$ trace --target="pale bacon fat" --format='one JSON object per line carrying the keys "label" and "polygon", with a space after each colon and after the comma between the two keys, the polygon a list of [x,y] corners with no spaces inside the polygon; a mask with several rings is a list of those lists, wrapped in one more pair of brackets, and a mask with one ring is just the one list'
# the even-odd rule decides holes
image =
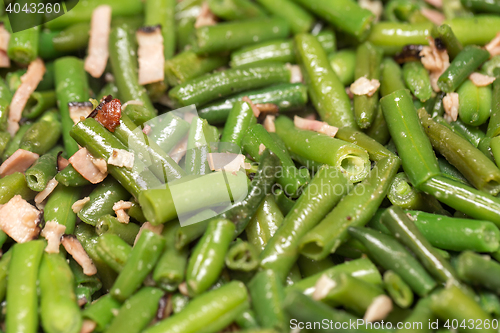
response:
{"label": "pale bacon fat", "polygon": [[239,168],[245,168],[245,156],[241,154],[227,153],[208,153],[207,158],[210,169],[215,171],[226,170],[224,171],[235,173],[241,169]]}
{"label": "pale bacon fat", "polygon": [[216,17],[211,11],[207,2],[206,1],[202,4],[200,12],[196,19],[195,26],[195,28],[199,28],[205,26],[209,26],[217,24]]}
{"label": "pale bacon fat", "polygon": [[74,124],[76,124],[82,120],[82,118],[84,119],[88,117],[93,110],[93,106],[91,102],[72,102],[68,103],[69,114],[71,119],[73,120]]}
{"label": "pale bacon fat", "polygon": [[147,27],[139,29],[136,33],[136,37],[138,42],[139,84],[143,85],[165,80],[164,79],[164,65],[165,61],[164,54],[164,43],[160,25],[153,27]]}
{"label": "pale bacon fat", "polygon": [[118,221],[125,224],[129,223],[130,219],[130,218],[126,211],[132,207],[132,203],[127,201],[120,200],[113,205],[113,209],[115,212]]}
{"label": "pale bacon fat", "polygon": [[274,122],[276,117],[271,115],[267,115],[264,121],[263,125],[267,132],[273,133],[276,132],[275,122],[274,124]]}
{"label": "pale bacon fat", "polygon": [[445,20],[445,16],[440,12],[432,9],[426,8],[422,8],[421,11],[422,15],[428,19],[433,23],[437,25],[441,25],[444,21]]}
{"label": "pale bacon fat", "polygon": [[255,117],[259,117],[261,111],[260,110],[251,100],[248,96],[244,96],[242,99],[242,101],[247,102],[251,107]]}
{"label": "pale bacon fat", "polygon": [[305,130],[309,130],[324,134],[334,138],[338,130],[338,128],[330,125],[325,122],[315,120],[311,120],[299,117],[300,116],[294,116],[294,124],[297,128]]}
{"label": "pale bacon fat", "polygon": [[351,93],[355,95],[366,95],[370,97],[378,90],[380,86],[380,82],[378,80],[374,79],[370,80],[365,77],[360,77],[360,78],[355,81],[355,82],[351,84],[350,89]]}
{"label": "pale bacon fat", "polygon": [[104,72],[109,56],[109,50],[108,46],[109,42],[109,36],[110,32],[112,8],[107,5],[100,5],[93,10],[91,21],[91,26],[88,53],[84,67],[87,72],[92,76],[96,78],[101,77]]}
{"label": "pale bacon fat", "polygon": [[10,60],[7,54],[7,50],[10,38],[10,34],[5,28],[3,23],[0,23],[0,67],[2,68],[6,68],[10,67]]}
{"label": "pale bacon fat", "polygon": [[279,111],[279,109],[277,105],[276,104],[268,103],[259,103],[254,105],[260,110],[258,111],[265,113],[278,113]]}
{"label": "pale bacon fat", "polygon": [[30,204],[19,195],[16,195],[0,208],[0,228],[8,235],[18,243],[23,243],[37,238],[40,231],[39,225],[40,219],[40,211]]}
{"label": "pale bacon fat", "polygon": [[376,297],[369,306],[366,311],[363,319],[367,322],[373,322],[382,320],[386,318],[388,314],[392,311],[393,307],[392,300],[386,295],[381,295]]}
{"label": "pale bacon fat", "polygon": [[498,55],[500,55],[500,32],[498,32],[496,36],[486,45],[485,44],[485,49],[490,53],[492,57]]}
{"label": "pale bacon fat", "polygon": [[48,244],[44,250],[48,253],[59,253],[59,247],[61,243],[61,239],[65,232],[67,226],[65,226],[53,221],[47,221],[45,226],[41,232],[41,236],[45,238]]}
{"label": "pale bacon fat", "polygon": [[337,283],[326,275],[324,273],[318,280],[315,285],[314,291],[312,295],[312,299],[319,301],[325,298],[332,289],[336,287]]}
{"label": "pale bacon fat", "polygon": [[57,165],[58,171],[60,171],[67,167],[70,164],[68,160],[61,155],[59,155],[57,159]]}
{"label": "pale bacon fat", "polygon": [[443,4],[443,0],[425,0],[427,3],[437,8],[442,8]]}
{"label": "pale bacon fat", "polygon": [[290,71],[291,75],[290,76],[290,83],[299,83],[303,82],[303,76],[301,71],[300,66],[287,63],[286,66]]}
{"label": "pale bacon fat", "polygon": [[86,148],[80,148],[74,155],[69,158],[69,162],[75,169],[79,173],[86,179],[92,183],[95,184],[102,182],[107,176],[107,172],[102,172],[100,167],[95,165],[93,156],[90,154]]}
{"label": "pale bacon fat", "polygon": [[482,87],[487,86],[494,82],[496,78],[486,75],[480,73],[474,72],[469,77],[469,78],[474,85],[478,87]]}
{"label": "pale bacon fat", "polygon": [[367,9],[372,12],[375,16],[375,22],[379,21],[381,16],[382,16],[383,10],[383,5],[381,1],[375,0],[359,0],[359,4],[361,8]]}
{"label": "pale bacon fat", "polygon": [[142,131],[145,135],[149,135],[150,134],[152,129],[150,125],[146,124],[144,124]]}
{"label": "pale bacon fat", "polygon": [[459,101],[459,97],[458,93],[447,93],[445,97],[443,99],[443,105],[445,112],[444,119],[449,122],[454,121],[456,121],[458,117]]}
{"label": "pale bacon fat", "polygon": [[120,149],[114,149],[111,155],[108,160],[108,164],[120,167],[125,167],[129,169],[133,169],[134,159],[134,154],[126,150]]}
{"label": "pale bacon fat", "polygon": [[13,136],[17,130],[15,125],[11,123],[17,123],[21,120],[22,113],[30,96],[35,90],[42,79],[46,69],[43,61],[39,57],[29,64],[27,71],[21,78],[21,84],[15,93],[10,104],[9,121],[10,128],[9,133]]}
{"label": "pale bacon fat", "polygon": [[23,149],[19,149],[3,162],[0,166],[0,177],[4,177],[13,173],[18,172],[24,173],[34,162],[38,159],[39,155],[35,153]]}
{"label": "pale bacon fat", "polygon": [[82,326],[80,330],[80,333],[90,333],[94,331],[97,326],[96,322],[93,321],[88,319],[84,319],[82,323]]}
{"label": "pale bacon fat", "polygon": [[148,230],[160,235],[162,233],[164,225],[162,224],[157,226],[153,226],[150,222],[146,222],[142,224],[136,237],[134,241],[134,245],[135,245],[140,237],[140,236],[144,230]]}
{"label": "pale bacon fat", "polygon": [[65,249],[73,258],[83,269],[83,273],[88,276],[94,275],[98,272],[93,262],[84,249],[81,244],[75,236],[71,235],[64,235],[61,242]]}
{"label": "pale bacon fat", "polygon": [[40,192],[35,196],[34,200],[36,204],[41,204],[53,191],[57,186],[58,185],[58,181],[54,178],[52,178],[47,184],[45,188],[45,189]]}
{"label": "pale bacon fat", "polygon": [[422,64],[430,73],[431,84],[435,92],[441,91],[437,85],[437,80],[441,75],[450,65],[449,61],[449,57],[446,49],[440,50],[436,47],[434,39],[431,37],[427,37],[428,43],[429,41],[429,46],[424,46],[420,52],[421,60]]}
{"label": "pale bacon fat", "polygon": [[75,214],[79,213],[83,208],[90,200],[90,198],[89,197],[85,197],[85,198],[78,200],[74,203],[73,204],[71,208]]}
{"label": "pale bacon fat", "polygon": [[266,147],[264,144],[260,144],[259,146],[259,150],[258,154],[260,155],[265,151]]}

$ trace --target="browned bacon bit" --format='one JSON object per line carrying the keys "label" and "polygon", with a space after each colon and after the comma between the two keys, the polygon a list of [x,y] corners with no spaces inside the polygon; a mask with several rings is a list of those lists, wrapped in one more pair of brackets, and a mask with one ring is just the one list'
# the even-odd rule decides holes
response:
{"label": "browned bacon bit", "polygon": [[173,310],[172,307],[172,303],[171,299],[172,295],[170,294],[165,294],[159,301],[156,317],[157,320],[160,321],[170,316]]}
{"label": "browned bacon bit", "polygon": [[415,61],[419,61],[421,57],[419,54],[423,47],[423,45],[419,45],[411,44],[403,47],[402,51],[394,57],[394,60],[400,64],[403,64],[407,62]]}
{"label": "browned bacon bit", "polygon": [[242,99],[242,101],[249,103],[255,116],[256,117],[258,118],[260,114],[260,110],[251,100],[248,96],[244,96]]}
{"label": "browned bacon bit", "polygon": [[93,111],[93,107],[92,103],[88,102],[69,102],[68,105],[69,113],[71,118],[75,124],[82,120],[82,116],[84,120],[87,116]]}
{"label": "browned bacon bit", "polygon": [[216,17],[211,11],[207,2],[206,1],[202,4],[200,12],[196,19],[195,26],[195,28],[199,28],[205,26],[216,25],[217,23]]}
{"label": "browned bacon bit", "polygon": [[97,112],[94,118],[111,132],[114,132],[115,128],[120,125],[121,111],[121,103],[119,99],[112,99],[111,101],[104,103],[101,107],[96,108]]}

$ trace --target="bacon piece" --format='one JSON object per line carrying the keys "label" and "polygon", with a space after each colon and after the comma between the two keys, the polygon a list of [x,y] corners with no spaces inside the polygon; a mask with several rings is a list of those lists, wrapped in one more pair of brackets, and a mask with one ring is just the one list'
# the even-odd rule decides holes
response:
{"label": "bacon piece", "polygon": [[338,130],[338,128],[330,125],[325,122],[315,120],[311,120],[299,117],[300,116],[294,116],[294,123],[296,127],[305,130],[309,130],[324,134],[334,138]]}
{"label": "bacon piece", "polygon": [[472,83],[478,87],[482,87],[487,86],[494,82],[496,78],[486,75],[480,73],[474,72],[469,77]]}
{"label": "bacon piece", "polygon": [[429,41],[429,46],[424,46],[418,55],[422,56],[421,61],[423,65],[430,73],[431,84],[435,92],[439,92],[440,90],[436,83],[438,79],[444,71],[448,68],[450,64],[449,60],[449,56],[446,49],[438,49],[436,45],[435,40],[431,37],[427,37],[428,43]]}
{"label": "bacon piece", "polygon": [[90,154],[86,148],[81,148],[71,157],[69,159],[70,164],[75,168],[75,170],[92,183],[95,184],[102,182],[106,177],[108,173],[104,173],[95,165],[93,156]]}
{"label": "bacon piece", "polygon": [[97,78],[101,77],[105,70],[109,55],[109,49],[108,49],[112,9],[109,5],[100,5],[93,10],[91,21],[91,26],[88,53],[84,67],[87,72],[94,77]]}
{"label": "bacon piece", "polygon": [[241,154],[227,153],[208,153],[207,159],[210,169],[217,171],[223,170],[234,173],[240,170],[240,168],[245,167],[245,156]]}
{"label": "bacon piece", "polygon": [[18,172],[24,173],[39,157],[39,155],[35,153],[23,149],[19,149],[3,162],[0,166],[0,177],[4,177],[13,173]]}
{"label": "bacon piece", "polygon": [[67,167],[70,163],[69,163],[68,159],[67,159],[62,156],[62,152],[60,152],[57,157],[57,170],[60,171]]}
{"label": "bacon piece", "polygon": [[318,280],[315,285],[314,287],[314,291],[311,297],[315,300],[320,301],[325,298],[332,289],[336,287],[337,283],[326,275],[324,273]]}
{"label": "bacon piece", "polygon": [[355,82],[351,84],[350,89],[351,93],[355,95],[366,95],[370,97],[378,90],[380,86],[380,82],[379,81],[375,79],[369,80],[365,77],[360,77],[360,78],[355,81]]}
{"label": "bacon piece", "polygon": [[258,154],[260,155],[265,151],[266,147],[264,144],[260,144],[259,146],[259,150]]}
{"label": "bacon piece", "polygon": [[108,160],[108,164],[120,167],[125,167],[129,169],[132,169],[134,164],[134,154],[126,150],[120,149],[114,149],[111,155]]}
{"label": "bacon piece", "polygon": [[136,36],[138,43],[139,84],[143,85],[163,81],[165,76],[164,71],[164,66],[165,60],[163,51],[164,49],[164,43],[160,25],[153,27],[145,27],[140,29],[136,32]]}
{"label": "bacon piece", "polygon": [[492,57],[498,55],[500,55],[500,32],[498,32],[496,36],[486,45],[485,44],[485,49],[490,52],[490,53]]}
{"label": "bacon piece", "polygon": [[61,242],[65,249],[73,258],[83,269],[83,273],[88,276],[94,275],[98,272],[93,262],[84,249],[81,244],[75,236],[66,234],[62,238],[62,242]]}
{"label": "bacon piece", "polygon": [[10,33],[6,30],[3,22],[1,22],[0,25],[0,67],[2,68],[6,68],[10,67],[10,60],[7,54],[7,50],[10,38]]}
{"label": "bacon piece", "polygon": [[208,2],[205,1],[202,5],[201,8],[199,15],[197,17],[195,24],[195,28],[199,28],[204,26],[208,26],[217,24],[216,17],[211,11],[209,7]]}
{"label": "bacon piece", "polygon": [[450,122],[452,121],[456,121],[458,117],[459,101],[459,97],[458,93],[447,93],[445,97],[443,97],[443,106],[445,111],[444,118],[446,121]]}
{"label": "bacon piece", "polygon": [[145,135],[149,135],[151,133],[152,129],[150,125],[146,124],[144,124],[143,127],[142,131]]}
{"label": "bacon piece", "polygon": [[101,102],[97,108],[88,116],[93,117],[111,132],[114,132],[115,128],[120,125],[121,111],[122,110],[121,103],[119,99],[112,99],[112,95],[108,95],[108,96],[101,100]]}
{"label": "bacon piece", "polygon": [[267,115],[264,121],[263,125],[266,130],[271,133],[272,131],[272,133],[276,132],[275,124],[274,122],[276,117],[271,115]]}
{"label": "bacon piece", "polygon": [[422,8],[421,11],[422,15],[426,17],[428,19],[433,23],[437,25],[441,25],[444,21],[445,20],[445,16],[440,12],[432,9],[426,8]]}
{"label": "bacon piece", "polygon": [[383,12],[383,5],[381,1],[365,0],[359,0],[359,4],[362,8],[370,10],[375,16],[375,22],[378,22]]}
{"label": "bacon piece", "polygon": [[126,211],[132,207],[132,202],[131,202],[120,200],[113,205],[113,211],[114,209],[116,215],[119,222],[126,224],[128,224],[130,220],[130,218]]}
{"label": "bacon piece", "polygon": [[96,322],[93,321],[89,319],[84,319],[82,323],[82,326],[79,333],[90,333],[94,332],[94,331],[97,326]]}
{"label": "bacon piece", "polygon": [[67,226],[65,226],[53,221],[47,221],[45,226],[41,232],[41,236],[47,240],[48,244],[45,249],[46,253],[59,253],[59,246],[61,243],[61,239],[65,232]]}
{"label": "bacon piece", "polygon": [[89,197],[85,197],[85,198],[78,200],[74,203],[73,203],[72,207],[71,207],[74,213],[76,214],[80,212],[86,204],[87,203],[91,200],[90,199]]}
{"label": "bacon piece", "polygon": [[299,83],[303,82],[303,76],[300,67],[297,65],[292,65],[288,63],[287,62],[286,66],[290,71],[291,72],[290,79],[290,83]]}
{"label": "bacon piece", "polygon": [[74,124],[75,124],[89,116],[93,110],[93,106],[91,102],[69,102],[68,105],[70,117],[73,120]]}
{"label": "bacon piece", "polygon": [[52,178],[47,184],[45,188],[45,189],[40,192],[35,196],[34,200],[36,204],[41,204],[53,191],[57,186],[58,185],[58,181],[54,178]]}
{"label": "bacon piece", "polygon": [[40,211],[30,204],[19,195],[16,195],[0,208],[0,228],[8,235],[18,243],[23,243],[37,238],[40,232],[39,224],[40,220]]}
{"label": "bacon piece", "polygon": [[43,61],[39,57],[29,64],[27,71],[21,78],[21,84],[15,93],[10,104],[9,118],[9,133],[13,136],[17,130],[16,126],[21,119],[22,113],[30,96],[35,90],[45,74],[46,69]]}
{"label": "bacon piece", "polygon": [[278,113],[279,111],[279,109],[277,105],[276,104],[268,103],[259,103],[254,105],[259,109],[260,112],[265,113]]}
{"label": "bacon piece", "polygon": [[382,320],[386,318],[388,314],[392,311],[393,307],[392,300],[386,295],[380,295],[374,299],[367,309],[365,313],[364,318],[365,322],[373,322]]}
{"label": "bacon piece", "polygon": [[138,233],[134,241],[134,245],[135,245],[143,231],[146,230],[148,230],[160,235],[162,233],[164,225],[162,224],[157,226],[153,226],[150,222],[146,222],[142,224]]}
{"label": "bacon piece", "polygon": [[260,114],[260,110],[251,100],[248,96],[244,96],[242,99],[242,101],[247,102],[251,107],[254,114],[254,116],[258,118]]}

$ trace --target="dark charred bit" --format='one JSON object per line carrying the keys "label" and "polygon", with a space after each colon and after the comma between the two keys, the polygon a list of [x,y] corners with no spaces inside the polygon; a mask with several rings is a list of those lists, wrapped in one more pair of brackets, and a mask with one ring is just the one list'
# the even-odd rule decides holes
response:
{"label": "dark charred bit", "polygon": [[115,128],[120,125],[121,111],[121,102],[119,99],[115,99],[110,95],[109,95],[102,99],[99,105],[92,112],[89,116],[93,118],[110,131],[114,132]]}
{"label": "dark charred bit", "polygon": [[160,298],[156,315],[156,320],[160,321],[164,319],[169,317],[173,311],[171,297],[173,296],[170,294],[165,294]]}
{"label": "dark charred bit", "polygon": [[68,239],[73,240],[77,240],[77,237],[75,235],[69,234],[63,234],[63,237],[62,235],[61,240]]}
{"label": "dark charred bit", "polygon": [[139,32],[147,34],[155,33],[157,31],[161,29],[161,24],[157,24],[159,25],[151,26],[147,26],[141,27],[138,29],[138,33]]}
{"label": "dark charred bit", "polygon": [[351,221],[350,220],[353,218],[351,216],[347,216],[347,220]]}
{"label": "dark charred bit", "polygon": [[418,61],[421,59],[420,54],[419,56],[421,50],[423,49],[423,45],[411,44],[403,47],[402,51],[394,57],[394,59],[397,63],[402,64],[413,61]]}
{"label": "dark charred bit", "polygon": [[277,117],[281,114],[273,112],[265,112],[265,111],[260,113],[257,119],[257,121],[259,124],[263,124],[267,116],[268,115],[272,115]]}
{"label": "dark charred bit", "polygon": [[439,37],[435,39],[435,45],[438,50],[442,51],[446,49],[446,46],[441,38],[439,38]]}
{"label": "dark charred bit", "polygon": [[251,181],[253,180],[256,174],[257,173],[249,173],[248,176]]}

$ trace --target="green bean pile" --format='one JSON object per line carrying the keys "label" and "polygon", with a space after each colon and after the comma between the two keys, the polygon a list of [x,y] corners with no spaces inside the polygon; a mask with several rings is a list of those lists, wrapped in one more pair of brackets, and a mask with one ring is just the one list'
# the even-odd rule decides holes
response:
{"label": "green bean pile", "polygon": [[500,332],[500,0],[83,0],[61,17],[44,16],[44,24],[14,33],[7,15],[14,5],[44,4],[43,0],[4,0],[0,13],[0,331],[10,333],[198,333],[239,332],[254,333],[321,332]]}

